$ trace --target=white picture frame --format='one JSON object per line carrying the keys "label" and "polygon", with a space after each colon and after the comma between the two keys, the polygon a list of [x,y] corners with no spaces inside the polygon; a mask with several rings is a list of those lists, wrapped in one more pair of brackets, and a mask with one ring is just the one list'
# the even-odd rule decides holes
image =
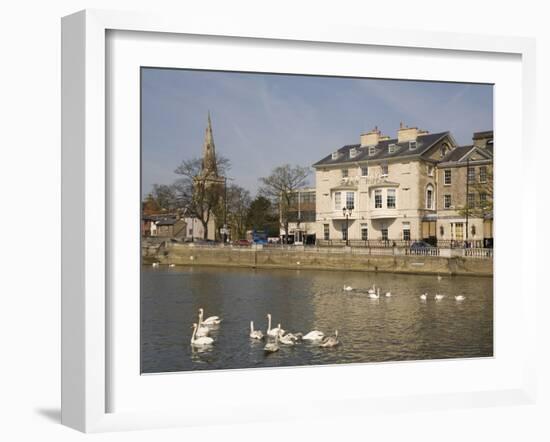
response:
{"label": "white picture frame", "polygon": [[[106,72],[106,32],[111,31],[140,31],[167,34],[214,36],[293,42],[332,43],[343,45],[367,45],[382,48],[419,48],[442,51],[465,51],[481,55],[485,53],[512,54],[521,57],[522,90],[521,155],[534,155],[535,63],[535,48],[533,39],[406,31],[395,32],[368,28],[330,27],[294,27],[280,23],[270,27],[252,23],[235,25],[228,22],[222,26],[191,17],[186,19],[111,11],[87,10],[63,18],[62,25],[62,337],[62,423],[85,432],[207,424],[200,413],[185,416],[185,406],[179,410],[167,411],[108,412],[108,394],[112,387],[108,374],[112,356],[107,338],[111,315],[107,293],[109,268],[108,243],[111,239],[106,224],[109,213],[108,158],[106,124],[108,118]],[[536,391],[535,372],[535,268],[527,264],[535,246],[530,242],[522,241],[520,247],[521,263],[521,323],[523,336],[532,338],[526,342],[522,362],[525,370],[521,386],[484,391],[480,389],[458,394],[434,393],[406,397],[396,395],[351,398],[330,396],[313,407],[307,416],[319,416],[322,404],[338,401],[340,413],[360,415],[378,409],[390,411],[402,410],[497,405],[501,403],[533,403]],[[229,413],[219,415],[218,420],[226,422],[264,420],[268,418],[283,419],[290,415],[284,411],[266,409],[264,413],[250,414],[239,419]],[[518,192],[522,199],[521,221],[526,224],[529,219],[535,219],[536,193],[523,188]],[[286,370],[283,375],[288,378],[297,375]]]}

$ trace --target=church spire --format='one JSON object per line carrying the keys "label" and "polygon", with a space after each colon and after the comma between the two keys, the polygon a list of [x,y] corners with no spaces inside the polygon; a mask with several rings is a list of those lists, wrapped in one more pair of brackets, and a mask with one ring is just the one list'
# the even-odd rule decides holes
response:
{"label": "church spire", "polygon": [[202,170],[205,175],[217,176],[218,173],[217,168],[215,150],[215,146],[213,137],[212,124],[211,120],[210,111],[208,111],[208,119],[203,148]]}

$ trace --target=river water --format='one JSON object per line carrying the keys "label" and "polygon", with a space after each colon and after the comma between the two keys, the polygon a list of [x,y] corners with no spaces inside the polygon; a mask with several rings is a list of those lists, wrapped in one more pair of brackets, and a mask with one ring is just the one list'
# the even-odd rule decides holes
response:
{"label": "river water", "polygon": [[[151,268],[142,267],[141,317],[141,373],[262,367],[455,358],[490,357],[493,353],[493,279],[485,277],[445,276],[440,280],[435,276],[333,271],[226,269],[210,267]],[[331,349],[304,342],[292,347],[282,347],[277,353],[264,354],[262,342],[252,342],[249,337],[249,321],[254,320],[256,329],[267,329],[266,313],[272,313],[274,327],[279,323],[287,331],[304,332],[316,329],[330,335],[338,329],[340,345]],[[190,346],[193,322],[197,322],[197,311],[201,306],[205,311],[205,316],[218,315],[224,320],[211,334],[215,341],[212,347],[199,351]],[[365,292],[374,284],[381,289],[382,295],[379,300],[369,299]],[[433,299],[435,292],[446,295],[440,302]],[[454,295],[463,295],[467,298],[460,303],[454,299]],[[426,292],[430,295],[427,301],[420,300],[419,295]],[[353,287],[354,291],[343,291],[344,284]],[[388,290],[393,295],[388,298],[382,296]]]}

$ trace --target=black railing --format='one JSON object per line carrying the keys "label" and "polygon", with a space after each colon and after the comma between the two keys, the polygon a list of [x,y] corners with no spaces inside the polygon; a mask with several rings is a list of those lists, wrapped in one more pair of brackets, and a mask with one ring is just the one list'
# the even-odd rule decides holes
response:
{"label": "black railing", "polygon": [[[392,239],[385,240],[381,239],[377,240],[365,240],[349,239],[349,246],[354,247],[358,247],[375,248],[410,247],[414,241],[400,240],[390,240]],[[346,246],[346,240],[336,239],[332,240],[317,240],[317,245],[321,247],[326,246],[324,247]]]}
{"label": "black railing", "polygon": [[[491,248],[487,246],[489,241],[482,239],[479,240],[437,240],[437,247],[442,248],[458,249],[469,248]],[[490,241],[490,245],[492,248],[492,241]]]}
{"label": "black railing", "polygon": [[[384,240],[380,239],[376,240],[365,240],[349,239],[349,246],[354,247],[377,248],[390,248],[394,247],[401,248],[409,248],[417,241],[413,240],[391,240],[393,239]],[[433,244],[429,243],[434,247],[445,249],[485,248],[492,248],[493,243],[492,240],[460,240],[438,240]],[[330,239],[328,240],[320,239],[315,242],[318,247],[342,247],[346,245],[346,241],[342,239]],[[426,240],[421,241],[428,242]]]}

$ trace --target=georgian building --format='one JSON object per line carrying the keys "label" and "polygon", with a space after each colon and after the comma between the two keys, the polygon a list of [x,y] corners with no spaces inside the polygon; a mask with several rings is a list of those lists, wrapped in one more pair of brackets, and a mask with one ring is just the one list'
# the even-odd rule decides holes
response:
{"label": "georgian building", "polygon": [[[463,203],[460,177],[464,160],[469,158],[476,167],[488,166],[492,161],[492,132],[484,133],[484,142],[491,147],[481,147],[481,133],[477,134],[478,140],[474,139],[474,145],[459,147],[449,132],[431,133],[401,124],[396,139],[383,135],[377,128],[360,136],[360,143],[344,146],[314,164],[316,187],[316,215],[315,232],[318,240],[386,240],[390,241],[423,239],[434,243],[439,239],[459,239],[459,225],[462,212],[458,206]],[[445,170],[453,169],[456,176],[454,184],[445,186]],[[486,232],[482,219],[474,222],[476,231],[481,236]],[[456,204],[445,208],[446,195],[452,190],[451,199],[456,199]]]}
{"label": "georgian building", "polygon": [[493,131],[474,133],[472,145],[458,147],[449,152],[437,165],[437,181],[438,185],[437,206],[437,238],[439,242],[448,240],[460,242],[467,241],[471,242],[477,246],[492,247],[493,239],[493,215],[492,211],[493,189]]}

